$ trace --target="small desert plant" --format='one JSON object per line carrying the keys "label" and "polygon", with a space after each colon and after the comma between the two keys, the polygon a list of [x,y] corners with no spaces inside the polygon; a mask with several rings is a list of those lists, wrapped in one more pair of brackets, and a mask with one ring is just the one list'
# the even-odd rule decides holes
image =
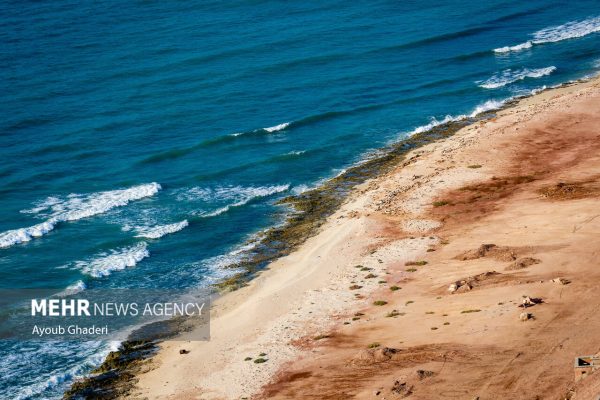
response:
{"label": "small desert plant", "polygon": [[361,289],[362,287],[362,286],[354,284],[355,285],[350,286],[349,288],[350,290],[354,290]]}
{"label": "small desert plant", "polygon": [[430,314],[434,314],[436,313],[432,311],[428,311],[424,314],[432,315]]}
{"label": "small desert plant", "polygon": [[382,306],[387,304],[387,301],[379,300],[375,301],[374,301],[373,305],[378,306]]}
{"label": "small desert plant", "polygon": [[391,317],[395,317],[401,314],[396,310],[394,310],[386,314],[386,317],[391,318]]}
{"label": "small desert plant", "polygon": [[393,285],[395,286],[391,286],[390,289],[392,291],[396,291],[401,289],[400,287]]}
{"label": "small desert plant", "polygon": [[258,358],[254,360],[254,363],[258,364],[263,363],[264,363],[268,360],[264,358]]}
{"label": "small desert plant", "polygon": [[461,311],[462,314],[473,313],[479,312],[482,310],[478,309],[467,309],[469,310],[465,310]]}
{"label": "small desert plant", "polygon": [[369,279],[376,278],[377,276],[377,275],[370,273],[366,275],[365,278],[365,279]]}
{"label": "small desert plant", "polygon": [[439,207],[444,206],[450,204],[448,201],[436,201],[432,203],[434,207]]}
{"label": "small desert plant", "polygon": [[443,325],[450,325],[450,322],[444,322]]}
{"label": "small desert plant", "polygon": [[410,300],[408,301],[406,301],[405,305],[408,305],[414,303],[414,301]]}
{"label": "small desert plant", "polygon": [[423,266],[428,264],[428,262],[423,260],[419,261],[410,261],[405,263],[405,266]]}
{"label": "small desert plant", "polygon": [[474,165],[469,165],[468,168],[474,169],[481,168],[482,166],[478,164],[472,164]]}
{"label": "small desert plant", "polygon": [[437,330],[439,328],[436,327],[432,327],[429,329],[433,330]]}
{"label": "small desert plant", "polygon": [[252,357],[246,357],[244,360],[244,361],[248,361],[252,360]]}
{"label": "small desert plant", "polygon": [[323,334],[321,334],[316,336],[312,339],[316,341],[319,340],[326,339],[331,337],[331,335]]}
{"label": "small desert plant", "polygon": [[406,272],[415,272],[418,270],[415,268],[410,268],[406,269]]}
{"label": "small desert plant", "polygon": [[375,342],[370,344],[369,343],[368,348],[375,348],[380,347],[380,343]]}

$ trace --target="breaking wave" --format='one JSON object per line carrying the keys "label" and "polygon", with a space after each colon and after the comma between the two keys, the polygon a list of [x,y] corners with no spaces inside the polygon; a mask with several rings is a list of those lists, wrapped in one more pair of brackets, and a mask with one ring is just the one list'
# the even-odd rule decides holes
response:
{"label": "breaking wave", "polygon": [[189,225],[188,220],[184,220],[179,222],[171,224],[149,227],[143,227],[135,228],[138,233],[135,237],[140,237],[152,239],[157,239],[166,235],[177,232],[183,229]]}
{"label": "breaking wave", "polygon": [[74,264],[75,268],[92,277],[97,278],[105,277],[109,275],[114,271],[122,270],[129,267],[133,267],[142,260],[150,255],[145,242],[141,242],[136,245],[98,254],[97,257],[87,261],[79,261]]}
{"label": "breaking wave", "polygon": [[267,197],[279,193],[289,190],[290,184],[262,187],[246,187],[238,186],[210,188],[201,188],[197,187],[189,190],[185,193],[183,198],[190,198],[189,196],[201,199],[205,201],[213,200],[220,201],[226,200],[233,201],[212,211],[203,211],[194,213],[198,216],[203,217],[212,217],[220,215],[227,212],[233,208],[242,206],[256,199]]}
{"label": "breaking wave", "polygon": [[515,82],[523,80],[527,78],[538,78],[552,74],[556,69],[555,65],[546,68],[532,69],[525,68],[518,70],[514,70],[508,69],[501,72],[484,81],[477,82],[481,88],[492,89],[499,88]]}
{"label": "breaking wave", "polygon": [[443,118],[444,119],[439,120],[434,117],[432,117],[430,122],[425,125],[419,126],[409,133],[409,137],[410,136],[428,131],[440,125],[448,123],[457,121],[461,121],[469,118],[473,118],[482,113],[493,110],[501,108],[509,99],[504,100],[489,100],[475,107],[470,114],[464,114],[456,116],[448,115]]}
{"label": "breaking wave", "polygon": [[557,42],[565,40],[583,37],[600,31],[600,17],[594,17],[579,21],[573,21],[560,25],[545,28],[534,33],[532,39],[520,44],[513,46],[507,46],[494,49],[494,52],[499,53],[503,53],[515,51],[519,51],[530,48],[534,45]]}
{"label": "breaking wave", "polygon": [[271,133],[272,132],[280,131],[286,129],[290,124],[290,122],[286,122],[275,126],[264,128],[262,128],[266,131]]}
{"label": "breaking wave", "polygon": [[78,220],[104,213],[116,207],[124,206],[132,201],[155,195],[161,188],[160,184],[154,183],[140,185],[125,189],[100,192],[85,195],[81,194],[70,194],[66,198],[50,197],[39,203],[33,209],[22,210],[21,213],[36,214],[49,218],[44,222],[30,227],[11,230],[0,233],[0,248],[5,248],[43,236],[55,228],[58,223]]}

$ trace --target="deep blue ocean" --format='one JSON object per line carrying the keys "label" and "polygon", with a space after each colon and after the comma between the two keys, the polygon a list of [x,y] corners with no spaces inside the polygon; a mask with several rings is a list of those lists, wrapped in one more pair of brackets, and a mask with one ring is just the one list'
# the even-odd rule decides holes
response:
{"label": "deep blue ocean", "polygon": [[[81,290],[117,287],[167,287],[190,288],[212,284],[232,273],[226,267],[242,257],[258,232],[283,221],[288,210],[273,203],[278,199],[314,187],[390,143],[444,121],[499,107],[505,100],[547,87],[594,75],[600,68],[600,5],[597,0],[560,1],[331,1],[128,1],[124,2],[58,0],[50,2],[10,1],[0,3],[0,288],[32,287]],[[113,343],[6,342],[0,343],[0,399],[58,399],[72,381],[100,363]]]}

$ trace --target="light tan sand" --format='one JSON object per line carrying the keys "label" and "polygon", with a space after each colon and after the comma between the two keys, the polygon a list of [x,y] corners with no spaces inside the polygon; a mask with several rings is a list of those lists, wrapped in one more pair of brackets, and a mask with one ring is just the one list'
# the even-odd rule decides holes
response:
{"label": "light tan sand", "polygon": [[[166,342],[151,361],[128,397],[155,399],[235,399],[256,397],[329,399],[356,398],[400,398],[409,392],[414,399],[530,399],[563,398],[580,386],[573,383],[573,358],[600,351],[597,286],[600,281],[600,185],[600,94],[599,80],[539,93],[502,112],[493,120],[468,126],[450,138],[413,151],[406,157],[409,164],[361,185],[345,205],[329,219],[318,235],[308,240],[298,251],[276,262],[244,288],[219,298],[212,312],[210,342]],[[504,270],[514,262],[488,256],[461,262],[456,256],[487,243],[510,247],[504,256],[532,257],[538,262],[521,269]],[[500,273],[481,277],[469,291],[448,292],[449,284],[490,271]],[[563,197],[543,197],[538,191],[561,182],[576,183]],[[525,294],[545,301],[526,310],[517,307]],[[259,365],[243,359],[265,353],[268,361]],[[521,323],[518,317],[524,310],[535,318]],[[572,281],[567,286],[550,281],[558,276]],[[426,265],[406,266],[406,262],[426,260]],[[431,378],[417,374],[416,370],[433,371]],[[582,382],[593,389],[594,374]],[[452,204],[433,207],[434,201],[447,201]],[[375,300],[387,301],[384,306],[373,306]],[[394,309],[401,315],[385,317]],[[178,354],[183,347],[191,353]]]}

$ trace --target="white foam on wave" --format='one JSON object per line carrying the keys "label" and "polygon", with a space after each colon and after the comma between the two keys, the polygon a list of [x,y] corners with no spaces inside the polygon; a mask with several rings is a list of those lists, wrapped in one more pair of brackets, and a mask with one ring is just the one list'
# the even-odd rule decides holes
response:
{"label": "white foam on wave", "polygon": [[34,238],[40,237],[51,231],[55,228],[55,222],[47,221],[42,223],[34,225],[30,227],[11,230],[0,233],[0,248],[6,248],[18,244],[30,241]]}
{"label": "white foam on wave", "polygon": [[271,133],[272,132],[280,131],[286,129],[290,124],[290,122],[286,122],[275,126],[264,128],[262,128],[266,131]]}
{"label": "white foam on wave", "polygon": [[485,81],[479,81],[479,87],[490,89],[494,89],[503,87],[509,84],[529,78],[538,78],[552,74],[556,70],[556,66],[549,66],[549,67],[534,69],[524,68],[517,70],[508,69],[496,74]]}
{"label": "white foam on wave", "polygon": [[114,271],[122,270],[129,267],[133,267],[139,262],[150,255],[145,242],[141,242],[135,245],[98,254],[95,258],[87,261],[79,261],[74,264],[76,268],[81,270],[82,272],[95,278],[105,277],[109,275]]}
{"label": "white foam on wave", "polygon": [[593,17],[584,20],[567,22],[567,23],[561,25],[548,27],[538,31],[533,34],[533,39],[521,44],[514,46],[508,46],[495,49],[494,52],[499,53],[503,53],[513,51],[518,51],[530,48],[534,45],[547,43],[551,43],[583,37],[593,33],[600,32],[600,17]]}
{"label": "white foam on wave", "polygon": [[532,41],[528,41],[514,46],[507,46],[499,48],[494,49],[494,52],[499,53],[515,52],[531,48],[533,45]]}
{"label": "white foam on wave", "polygon": [[203,266],[210,269],[210,274],[205,274],[203,277],[205,282],[209,284],[217,283],[222,281],[237,274],[244,272],[245,271],[241,268],[232,267],[236,264],[246,259],[248,252],[255,248],[259,244],[259,240],[250,240],[249,242],[234,249],[227,253],[206,259],[202,263]]}
{"label": "white foam on wave", "polygon": [[266,197],[289,190],[290,184],[282,185],[263,187],[243,187],[239,186],[228,188],[219,188],[214,192],[217,199],[227,193],[234,194],[233,198],[238,198],[238,200],[232,203],[209,212],[200,212],[195,214],[204,217],[212,217],[220,215],[227,212],[233,208],[242,206],[253,200]]}
{"label": "white foam on wave", "polygon": [[22,213],[41,214],[48,219],[44,222],[33,226],[6,231],[0,234],[0,248],[5,248],[40,237],[53,230],[58,223],[82,219],[104,213],[116,207],[124,206],[132,201],[155,195],[162,187],[154,182],[149,184],[144,184],[125,189],[100,192],[89,194],[70,194],[66,198],[50,197],[39,203],[33,208],[21,211]]}
{"label": "white foam on wave", "polygon": [[418,127],[411,131],[410,135],[421,133],[428,131],[437,126],[450,122],[455,121],[466,118],[467,117],[462,115],[457,117],[450,115],[446,115],[443,119],[439,120],[433,116],[429,123]]}
{"label": "white foam on wave", "polygon": [[505,105],[507,101],[511,100],[510,98],[505,100],[488,100],[478,105],[474,109],[468,117],[473,118],[484,112],[495,110],[500,108]]}
{"label": "white foam on wave", "polygon": [[440,125],[452,122],[462,121],[468,118],[473,118],[477,116],[482,113],[493,110],[501,108],[506,102],[510,100],[510,98],[505,100],[489,100],[476,106],[470,114],[463,114],[456,116],[448,115],[443,118],[439,120],[434,117],[432,117],[429,123],[416,128],[407,135],[410,136],[428,131]]}
{"label": "white foam on wave", "polygon": [[115,351],[120,347],[120,342],[116,341],[105,342],[97,341],[80,342],[68,341],[61,342],[57,341],[43,342],[43,345],[34,352],[33,349],[24,349],[24,351],[7,355],[3,361],[3,365],[21,365],[30,358],[37,359],[43,354],[48,357],[69,357],[73,354],[75,345],[77,353],[85,358],[76,363],[59,367],[50,374],[42,374],[38,376],[31,382],[27,382],[27,386],[16,387],[11,390],[11,399],[16,400],[21,400],[49,398],[43,395],[45,391],[53,389],[81,377],[90,370],[96,367],[102,363],[110,351]]}
{"label": "white foam on wave", "polygon": [[70,285],[63,291],[57,294],[56,296],[61,297],[63,297],[73,295],[84,291],[87,289],[87,285],[81,280],[79,280],[74,283]]}
{"label": "white foam on wave", "polygon": [[157,183],[154,182],[149,184],[144,184],[125,189],[114,190],[94,193],[85,195],[81,194],[71,194],[63,201],[55,203],[48,208],[52,220],[61,221],[72,221],[104,213],[116,207],[126,206],[129,202],[155,195],[162,187]]}
{"label": "white foam on wave", "polygon": [[174,233],[180,231],[189,225],[188,220],[184,220],[179,222],[171,224],[155,226],[151,227],[142,227],[134,228],[138,233],[135,237],[142,237],[152,239],[157,239],[168,234]]}

